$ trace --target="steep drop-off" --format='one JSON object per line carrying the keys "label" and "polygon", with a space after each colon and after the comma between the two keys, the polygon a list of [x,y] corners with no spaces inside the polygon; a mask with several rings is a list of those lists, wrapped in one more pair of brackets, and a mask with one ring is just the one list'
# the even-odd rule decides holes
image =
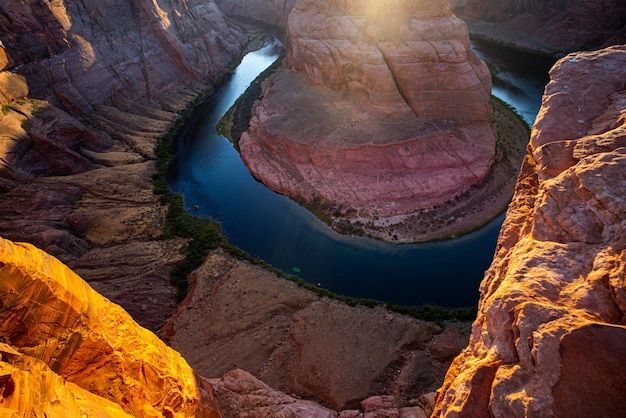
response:
{"label": "steep drop-off", "polygon": [[390,231],[389,225],[407,223],[408,218],[420,210],[448,202],[485,180],[494,161],[495,141],[489,121],[491,80],[486,65],[471,52],[466,25],[450,12],[448,4],[444,0],[373,2],[311,1],[299,0],[293,8],[287,27],[286,67],[270,79],[247,131],[243,133],[239,142],[242,157],[254,175],[276,191],[325,209],[337,219],[360,223],[365,230],[388,239],[393,235],[404,241],[417,240],[418,231]]}
{"label": "steep drop-off", "polygon": [[462,15],[466,18],[474,34],[517,46],[552,54],[560,54],[580,50],[591,49],[626,42],[626,3],[620,0],[547,1],[537,0],[526,1],[510,0],[467,0]]}
{"label": "steep drop-off", "polygon": [[532,131],[529,152],[521,171],[515,195],[499,238],[494,260],[482,283],[478,317],[473,326],[469,345],[454,362],[438,395],[438,408],[435,416],[458,417],[552,417],[622,416],[626,402],[626,323],[626,288],[624,280],[626,250],[626,72],[626,45],[593,52],[570,54],[552,68],[540,112]]}

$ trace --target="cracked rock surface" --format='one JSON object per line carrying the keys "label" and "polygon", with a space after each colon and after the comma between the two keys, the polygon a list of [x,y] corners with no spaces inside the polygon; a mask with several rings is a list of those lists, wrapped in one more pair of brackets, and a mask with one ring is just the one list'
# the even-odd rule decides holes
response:
{"label": "cracked rock surface", "polygon": [[475,417],[619,416],[623,414],[626,363],[624,355],[626,344],[626,289],[624,277],[626,258],[626,177],[626,151],[623,138],[626,119],[625,86],[626,46],[617,46],[598,51],[571,54],[558,61],[550,72],[551,80],[545,91],[542,107],[532,131],[530,147],[519,178],[516,192],[501,232],[493,262],[482,283],[478,317],[473,326],[469,345],[455,360],[438,395],[438,407],[434,416]]}

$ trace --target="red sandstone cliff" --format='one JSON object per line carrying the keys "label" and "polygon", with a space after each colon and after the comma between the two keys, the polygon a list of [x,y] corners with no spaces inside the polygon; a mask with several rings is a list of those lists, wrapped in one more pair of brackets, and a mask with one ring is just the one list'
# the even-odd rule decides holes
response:
{"label": "red sandstone cliff", "polygon": [[470,24],[473,32],[496,40],[530,49],[551,53],[560,53],[601,47],[626,42],[626,3],[620,0],[549,1],[535,0],[526,1],[508,0],[467,0],[463,13]]}
{"label": "red sandstone cliff", "polygon": [[[471,53],[466,25],[450,12],[447,2],[436,0],[418,2],[402,0],[388,2],[299,0],[292,11],[287,27],[286,68],[270,79],[248,130],[239,142],[242,157],[254,175],[275,191],[313,203],[329,202],[343,220],[355,212],[358,220],[373,227],[402,223],[416,211],[449,201],[486,178],[494,160],[495,142],[489,121],[491,80],[486,65]],[[389,238],[392,234],[379,229],[377,234]],[[416,239],[410,234],[402,240]]]}
{"label": "red sandstone cliff", "polygon": [[436,417],[554,417],[623,416],[626,403],[626,322],[626,287],[624,282],[626,238],[626,147],[626,45],[593,52],[571,54],[559,61],[551,71],[541,110],[532,131],[529,152],[518,180],[517,190],[502,229],[493,262],[482,283],[478,317],[474,324],[469,345],[454,362],[438,395]]}

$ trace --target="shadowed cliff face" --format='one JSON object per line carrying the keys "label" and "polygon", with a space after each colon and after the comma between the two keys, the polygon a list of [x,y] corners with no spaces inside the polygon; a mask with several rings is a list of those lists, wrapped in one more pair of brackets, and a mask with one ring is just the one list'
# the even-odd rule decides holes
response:
{"label": "shadowed cliff face", "polygon": [[494,260],[482,283],[478,319],[474,322],[469,346],[453,363],[438,396],[437,416],[473,417],[488,416],[504,417],[517,416],[539,417],[562,416],[623,416],[626,363],[623,356],[626,343],[626,288],[624,279],[626,242],[626,151],[624,137],[626,123],[626,45],[593,52],[571,54],[558,61],[551,71],[541,110],[532,131],[529,152],[518,180],[517,189],[500,235]]}
{"label": "shadowed cliff face", "polygon": [[471,19],[470,24],[475,33],[523,47],[550,53],[560,53],[601,47],[626,42],[626,3],[620,0],[547,1],[535,0],[527,1],[507,0],[503,1],[493,0],[467,0],[463,15]]}
{"label": "shadowed cliff face", "polygon": [[194,89],[203,89],[210,80],[219,76],[231,59],[241,51],[242,38],[224,19],[216,5],[211,1],[193,1],[181,6],[169,1],[151,2],[147,1],[125,2],[110,1],[98,2],[66,2],[59,0],[47,3],[35,0],[27,2],[7,1],[0,8],[0,36],[11,64],[19,66],[16,70],[27,77],[32,97],[44,99],[78,114],[89,115],[98,104],[114,104],[141,114],[137,104],[177,111],[186,94],[194,94]]}
{"label": "shadowed cliff face", "polygon": [[244,1],[234,0],[215,0],[215,2],[224,13],[228,15],[242,16],[273,25],[286,26],[289,15],[297,0],[248,0]]}
{"label": "shadowed cliff face", "polygon": [[183,243],[160,241],[164,209],[152,193],[154,146],[183,109],[200,95],[210,90],[212,81],[221,75],[232,60],[240,55],[246,35],[223,15],[212,1],[80,1],[21,1],[7,0],[0,5],[0,71],[0,190],[0,234],[4,237],[32,243],[78,268],[99,290],[123,305],[146,326],[157,329],[174,308],[176,291],[169,285],[168,270],[181,258],[177,251]]}

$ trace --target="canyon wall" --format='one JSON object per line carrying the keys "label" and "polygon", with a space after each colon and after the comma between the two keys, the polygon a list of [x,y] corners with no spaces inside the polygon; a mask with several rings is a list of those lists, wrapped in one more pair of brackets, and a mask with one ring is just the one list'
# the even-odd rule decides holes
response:
{"label": "canyon wall", "polygon": [[[371,226],[370,232],[388,239],[395,234],[382,230],[383,225],[401,224],[417,211],[450,201],[486,178],[494,161],[495,141],[489,120],[491,79],[486,65],[471,52],[466,25],[452,14],[446,1],[434,0],[417,2],[398,0],[388,2],[299,0],[293,8],[287,26],[286,67],[268,80],[264,95],[239,143],[242,157],[254,175],[274,190],[314,205],[331,206],[330,215]],[[415,240],[416,230],[406,234],[398,232],[402,240]]]}
{"label": "canyon wall", "polygon": [[147,327],[157,330],[176,305],[176,290],[169,284],[168,271],[180,260],[179,249],[184,242],[160,240],[165,208],[153,194],[154,146],[176,119],[181,111],[200,95],[211,90],[213,81],[222,75],[230,62],[240,56],[246,37],[241,28],[226,18],[212,1],[90,1],[76,2],[31,0],[27,1],[7,0],[0,5],[0,190],[0,236],[32,243],[70,264],[102,292],[121,304]]}
{"label": "canyon wall", "polygon": [[215,0],[215,2],[226,15],[240,16],[252,19],[261,22],[282,27],[286,26],[289,15],[297,0],[249,0],[245,1],[233,0]]}
{"label": "canyon wall", "polygon": [[527,1],[467,0],[463,13],[470,25],[474,33],[496,40],[530,49],[553,54],[596,48],[615,44],[626,43],[626,5],[622,0],[547,1],[533,0]]}
{"label": "canyon wall", "polygon": [[522,167],[516,191],[501,232],[493,262],[482,283],[478,317],[473,326],[469,346],[455,359],[438,394],[436,417],[527,417],[622,416],[625,403],[626,350],[626,287],[624,282],[626,238],[626,72],[626,45],[593,52],[574,53],[563,58],[552,69],[540,112],[532,130],[529,153]]}

